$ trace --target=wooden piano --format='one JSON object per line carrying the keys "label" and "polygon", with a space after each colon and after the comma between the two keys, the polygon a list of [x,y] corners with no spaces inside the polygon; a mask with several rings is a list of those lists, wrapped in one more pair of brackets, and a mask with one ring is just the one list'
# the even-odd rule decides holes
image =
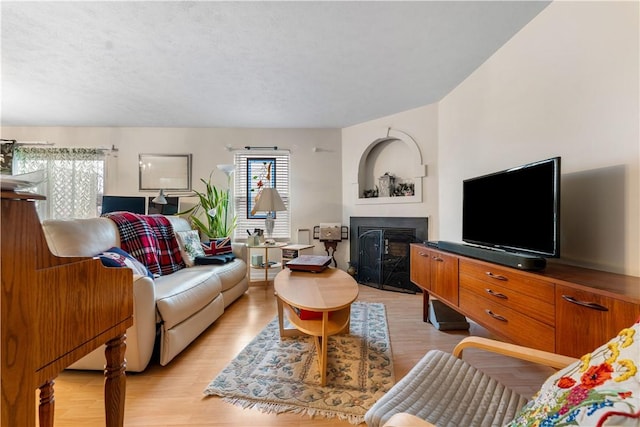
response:
{"label": "wooden piano", "polygon": [[35,200],[45,198],[34,194],[2,191],[0,220],[1,324],[0,374],[1,378],[1,427],[23,427],[35,425],[36,409],[35,389],[40,388],[39,421],[40,427],[52,427],[54,419],[54,378],[66,367],[95,349],[105,345],[105,410],[106,426],[123,426],[125,393],[125,331],[133,323],[133,306],[132,271],[126,268],[105,268],[98,259],[77,257],[73,258],[56,257],[49,251],[35,207]]}

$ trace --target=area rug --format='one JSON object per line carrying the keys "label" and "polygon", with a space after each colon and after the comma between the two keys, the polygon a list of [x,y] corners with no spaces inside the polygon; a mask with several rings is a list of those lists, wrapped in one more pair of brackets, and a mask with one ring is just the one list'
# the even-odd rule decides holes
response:
{"label": "area rug", "polygon": [[311,416],[336,417],[357,424],[363,422],[365,412],[395,383],[385,306],[380,303],[354,302],[352,306],[350,334],[329,337],[327,383],[325,387],[319,386],[320,376],[313,338],[307,336],[280,338],[277,317],[272,320],[204,390],[205,395],[222,396],[225,401],[247,408],[253,408],[270,413],[294,412]]}

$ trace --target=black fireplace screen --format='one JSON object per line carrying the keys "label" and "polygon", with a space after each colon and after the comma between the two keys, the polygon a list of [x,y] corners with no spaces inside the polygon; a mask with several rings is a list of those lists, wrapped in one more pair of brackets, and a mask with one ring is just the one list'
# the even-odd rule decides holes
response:
{"label": "black fireplace screen", "polygon": [[356,279],[360,283],[381,289],[413,293],[420,292],[419,288],[410,281],[410,243],[417,241],[415,229],[407,228],[371,227],[359,227],[357,243],[358,247],[358,255]]}

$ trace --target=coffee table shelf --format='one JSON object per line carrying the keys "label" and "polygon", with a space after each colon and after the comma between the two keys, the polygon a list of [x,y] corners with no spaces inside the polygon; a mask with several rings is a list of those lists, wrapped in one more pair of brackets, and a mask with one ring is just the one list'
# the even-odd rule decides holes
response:
{"label": "coffee table shelf", "polygon": [[[328,268],[318,273],[293,271],[289,269],[284,269],[276,275],[274,282],[277,304],[280,336],[285,337],[306,334],[314,337],[318,358],[321,386],[326,385],[328,336],[349,332],[351,303],[355,301],[358,295],[358,285],[353,278],[344,271],[332,268]],[[322,313],[322,319],[302,320],[293,308],[308,310]],[[285,312],[286,317],[295,329],[284,328]]]}
{"label": "coffee table shelf", "polygon": [[[297,329],[283,329],[284,336],[293,336],[300,335],[300,332],[314,336],[323,336],[323,319],[313,319],[305,320],[301,319],[289,304],[283,302],[283,308],[285,309],[289,322]],[[330,312],[322,312],[328,316],[326,324],[326,336],[334,335],[342,333],[348,333],[350,321],[350,307],[339,310]]]}

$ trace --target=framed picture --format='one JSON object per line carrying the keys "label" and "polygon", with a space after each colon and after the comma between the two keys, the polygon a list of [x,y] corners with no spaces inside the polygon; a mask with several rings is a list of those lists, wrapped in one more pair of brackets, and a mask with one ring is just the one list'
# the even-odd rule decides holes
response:
{"label": "framed picture", "polygon": [[191,191],[191,170],[192,154],[139,154],[139,190],[157,191],[161,189],[165,190],[180,191]]}

